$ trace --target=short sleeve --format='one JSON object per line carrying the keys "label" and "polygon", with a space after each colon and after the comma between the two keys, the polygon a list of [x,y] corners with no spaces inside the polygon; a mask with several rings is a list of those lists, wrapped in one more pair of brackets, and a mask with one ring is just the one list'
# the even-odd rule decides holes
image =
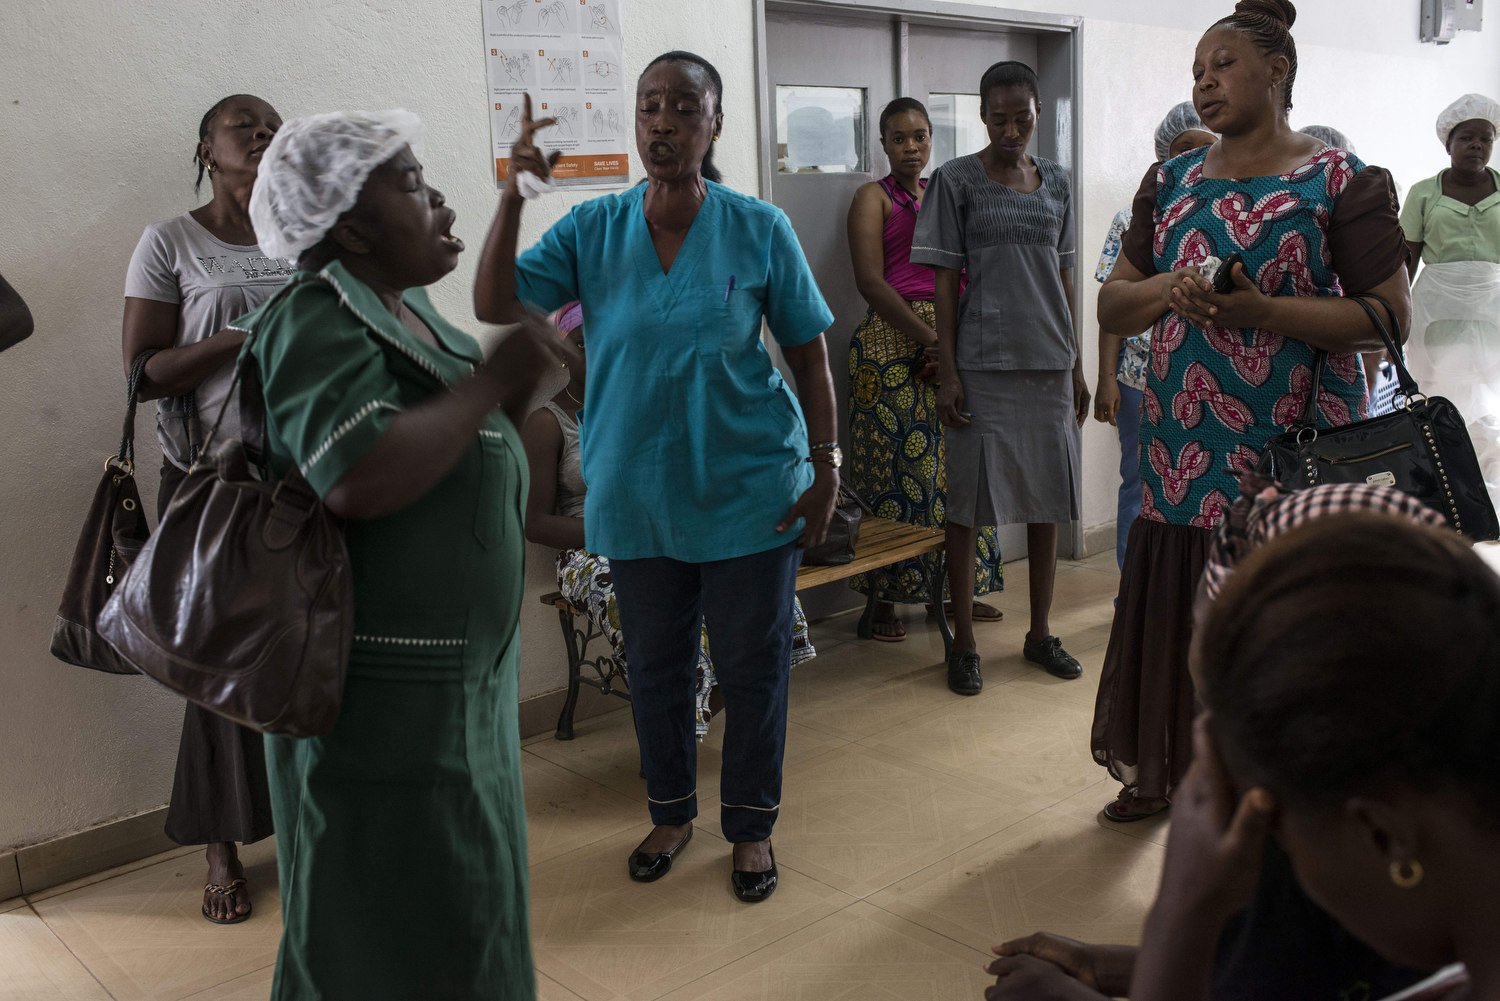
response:
{"label": "short sleeve", "polygon": [[1154,251],[1154,236],[1160,163],[1152,165],[1146,173],[1132,203],[1130,222],[1122,242],[1121,254],[1141,273],[1148,276],[1157,273]]}
{"label": "short sleeve", "polygon": [[962,217],[963,203],[962,193],[953,183],[948,172],[940,167],[930,180],[915,224],[910,262],[916,264],[961,270],[967,261]]}
{"label": "short sleeve", "polygon": [[817,285],[799,242],[785,214],[778,210],[771,230],[768,284],[765,308],[766,321],[777,343],[784,346],[796,346],[809,342],[828,329],[834,319]]}
{"label": "short sleeve", "polygon": [[163,234],[155,225],[144,231],[131,257],[125,283],[125,296],[175,304],[181,303],[181,292],[178,278],[173,266],[172,255]]}
{"label": "short sleeve", "polygon": [[538,242],[517,257],[516,266],[517,295],[523,302],[551,311],[579,299],[578,252],[579,229],[576,208],[547,230]]}
{"label": "short sleeve", "polygon": [[1113,269],[1121,251],[1122,241],[1130,219],[1130,210],[1126,209],[1116,214],[1107,233],[1095,273],[1095,281],[1102,283],[1106,281]]}
{"label": "short sleeve", "polygon": [[1338,276],[1346,294],[1368,291],[1392,276],[1407,260],[1408,254],[1398,217],[1397,198],[1389,173],[1381,167],[1365,166],[1350,182],[1335,202],[1329,225],[1328,237],[1333,269]]}
{"label": "short sleeve", "polygon": [[1071,187],[1064,172],[1061,185],[1062,197],[1062,216],[1057,248],[1060,268],[1069,269],[1076,267],[1076,243],[1074,229],[1074,218]]}
{"label": "short sleeve", "polygon": [[1428,181],[1424,181],[1414,185],[1409,194],[1406,203],[1400,211],[1399,220],[1404,240],[1415,243],[1426,243],[1426,215],[1430,198]]}
{"label": "short sleeve", "polygon": [[248,346],[260,368],[273,451],[279,446],[286,450],[285,458],[295,465],[322,497],[379,442],[400,407],[399,387],[386,365],[385,354],[360,320],[341,304],[337,292],[329,286],[309,283],[236,323],[254,331]]}

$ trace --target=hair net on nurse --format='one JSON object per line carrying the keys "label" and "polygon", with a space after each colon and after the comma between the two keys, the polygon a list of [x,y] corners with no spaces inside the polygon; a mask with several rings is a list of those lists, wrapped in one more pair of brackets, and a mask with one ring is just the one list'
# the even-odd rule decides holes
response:
{"label": "hair net on nurse", "polygon": [[1155,153],[1159,161],[1167,160],[1172,143],[1185,132],[1194,130],[1214,134],[1202,121],[1195,109],[1191,101],[1178,104],[1165,116],[1155,133]]}
{"label": "hair net on nurse", "polygon": [[1354,146],[1345,134],[1338,130],[1329,126],[1321,125],[1311,125],[1298,130],[1302,133],[1324,142],[1327,146],[1343,150],[1352,154],[1356,152]]}
{"label": "hair net on nurse", "polygon": [[336,112],[309,116],[285,122],[263,154],[250,200],[250,215],[260,248],[268,256],[295,260],[323,239],[343,213],[353,207],[370,173],[408,146],[420,156],[423,127],[419,117],[404,109],[381,112]]}
{"label": "hair net on nurse", "polygon": [[1448,106],[1438,117],[1436,129],[1439,140],[1446,149],[1453,131],[1464,122],[1472,120],[1481,120],[1490,122],[1495,129],[1500,133],[1500,103],[1483,95],[1470,93],[1465,95]]}

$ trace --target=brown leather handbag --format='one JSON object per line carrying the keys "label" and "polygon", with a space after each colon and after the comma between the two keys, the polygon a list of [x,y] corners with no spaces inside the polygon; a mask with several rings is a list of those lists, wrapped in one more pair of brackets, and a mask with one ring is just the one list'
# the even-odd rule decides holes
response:
{"label": "brown leather handbag", "polygon": [[134,427],[137,387],[146,362],[157,350],[147,349],[134,358],[127,382],[127,408],[121,442],[115,453],[106,460],[104,474],[96,491],[77,544],[54,625],[50,653],[67,663],[113,674],[137,674],[136,669],[99,636],[95,629],[98,615],[151,533],[134,477]]}
{"label": "brown leather handbag", "polygon": [[[99,616],[99,633],[138,670],[195,703],[252,729],[296,738],[330,733],[338,716],[352,641],[354,600],[351,570],[341,525],[295,468],[277,482],[255,476],[256,444],[229,439],[214,447],[222,409],[197,461],[174,496],[157,529]],[[246,437],[258,436],[264,426],[264,405],[255,363],[243,352],[236,373]]]}

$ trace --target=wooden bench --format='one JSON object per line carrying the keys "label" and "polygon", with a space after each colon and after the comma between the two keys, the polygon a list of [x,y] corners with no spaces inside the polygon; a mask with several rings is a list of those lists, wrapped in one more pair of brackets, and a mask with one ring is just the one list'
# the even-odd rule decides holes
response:
{"label": "wooden bench", "polygon": [[[795,586],[798,592],[899,563],[913,557],[935,554],[935,559],[919,561],[929,594],[941,594],[945,571],[944,530],[917,526],[866,515],[862,523],[853,561],[836,566],[804,566],[799,570]],[[629,700],[628,688],[610,650],[590,658],[586,656],[590,644],[603,635],[585,615],[557,591],[540,596],[541,603],[557,609],[568,660],[568,691],[555,732],[556,740],[573,739],[573,718],[580,686],[589,685],[602,693]],[[873,614],[879,597],[872,589],[857,627],[857,636],[868,639],[873,636]],[[937,614],[946,659],[951,652],[953,636],[945,614]]]}

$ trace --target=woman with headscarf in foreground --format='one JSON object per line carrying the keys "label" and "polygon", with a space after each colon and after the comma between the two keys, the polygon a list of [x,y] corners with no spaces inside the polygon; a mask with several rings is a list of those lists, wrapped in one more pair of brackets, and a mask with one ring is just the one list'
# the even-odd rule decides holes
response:
{"label": "woman with headscarf in foreground", "polygon": [[566,377],[565,349],[550,325],[528,317],[490,354],[434,310],[424,289],[453,270],[464,244],[451,233],[455,215],[422,174],[420,121],[409,112],[320,114],[286,123],[265,152],[250,204],[261,248],[299,263],[288,290],[237,323],[264,384],[268,459],[274,476],[297,467],[345,526],[355,592],[354,641],[341,712],[335,730],[321,738],[265,737],[278,844],[284,927],[272,997],[278,1001],[349,998],[531,999],[536,991],[528,936],[527,856],[517,720],[518,613],[523,590],[525,459],[516,424],[539,382],[549,396]]}

